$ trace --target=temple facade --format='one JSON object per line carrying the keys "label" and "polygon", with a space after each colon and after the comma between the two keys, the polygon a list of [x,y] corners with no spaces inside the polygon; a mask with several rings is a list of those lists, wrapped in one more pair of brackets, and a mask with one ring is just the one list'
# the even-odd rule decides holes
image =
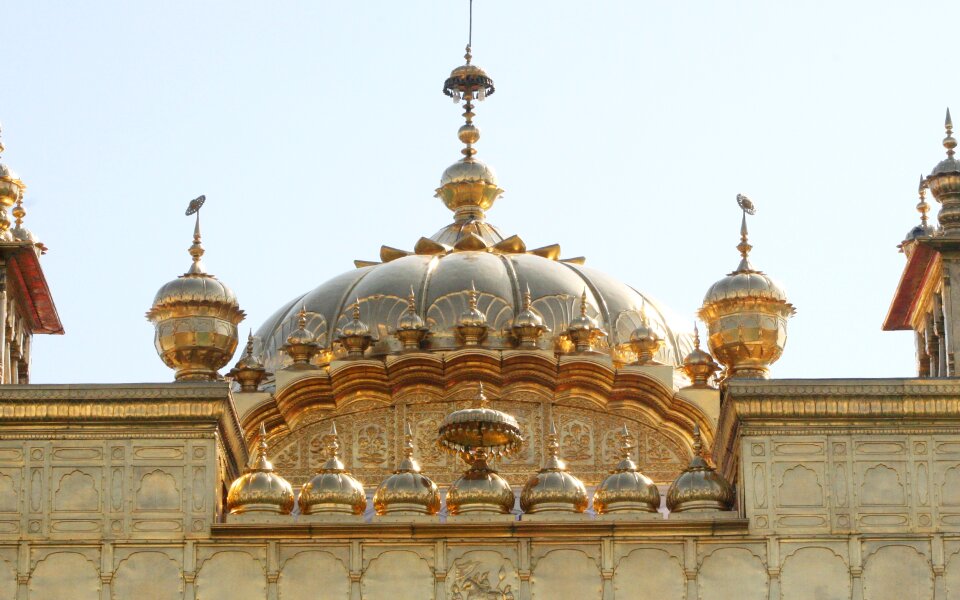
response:
{"label": "temple facade", "polygon": [[[496,92],[491,76],[476,65],[468,45],[464,64],[451,71],[442,91],[463,109],[462,157],[444,171],[435,195],[452,214],[451,223],[401,249],[382,246],[377,260],[359,260],[343,274],[288,300],[243,341],[237,327],[247,317],[229,286],[207,272],[199,215],[206,198],[192,200],[186,212],[197,217],[185,273],[161,286],[147,312],[159,358],[172,369],[174,382],[121,385],[44,385],[28,383],[32,335],[64,333],[39,261],[46,249],[24,225],[25,184],[0,163],[0,597],[21,600],[554,600],[558,599],[809,600],[960,599],[960,387],[954,359],[960,345],[960,294],[951,294],[951,278],[960,278],[960,170],[948,111],[944,158],[919,185],[921,221],[900,245],[907,261],[884,328],[916,331],[917,377],[902,379],[774,379],[770,371],[786,348],[788,324],[795,311],[782,286],[754,265],[747,223],[756,205],[744,194],[731,198],[730,273],[703,273],[705,294],[697,319],[679,319],[651,297],[552,245],[530,249],[519,234],[503,233],[486,218],[503,191],[492,168],[478,158],[477,106]],[[927,191],[941,208],[935,219],[928,217]]]}

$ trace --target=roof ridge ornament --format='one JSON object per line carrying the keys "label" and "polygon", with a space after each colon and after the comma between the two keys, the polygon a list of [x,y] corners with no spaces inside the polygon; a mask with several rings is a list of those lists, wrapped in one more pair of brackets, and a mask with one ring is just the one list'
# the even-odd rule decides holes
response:
{"label": "roof ridge ornament", "polygon": [[943,141],[943,145],[947,150],[946,155],[947,153],[948,158],[952,158],[955,154],[954,148],[957,146],[957,140],[952,135],[953,129],[953,125],[949,107],[946,109],[945,124],[946,135]]}
{"label": "roof ridge ornament", "polygon": [[741,256],[741,261],[736,271],[738,273],[745,273],[756,272],[749,260],[749,253],[752,248],[748,241],[748,232],[746,215],[756,215],[756,208],[751,199],[744,195],[737,193],[737,202],[743,213],[742,218],[740,234],[741,238],[740,243],[736,246]]}
{"label": "roof ridge ornament", "polygon": [[205,195],[200,195],[189,203],[188,207],[185,212],[186,216],[196,215],[195,225],[193,237],[193,242],[188,251],[191,256],[193,261],[191,266],[185,276],[194,276],[207,275],[202,264],[201,259],[205,252],[202,246],[201,240],[200,223],[200,211],[206,200]]}

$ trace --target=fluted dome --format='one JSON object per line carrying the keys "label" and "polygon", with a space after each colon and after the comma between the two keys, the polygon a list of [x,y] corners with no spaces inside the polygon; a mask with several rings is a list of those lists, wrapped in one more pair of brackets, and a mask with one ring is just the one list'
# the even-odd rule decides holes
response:
{"label": "fluted dome", "polygon": [[614,470],[603,480],[594,493],[593,507],[597,514],[628,512],[656,512],[660,504],[659,490],[652,480],[640,472],[630,456],[635,446],[625,424],[620,433],[620,446],[622,457]]}
{"label": "fluted dome", "polygon": [[497,178],[493,169],[483,162],[477,159],[469,158],[464,158],[448,167],[443,173],[441,177],[441,187],[451,183],[474,182],[483,182],[493,185],[497,185]]}
{"label": "fluted dome", "polygon": [[325,513],[362,515],[366,508],[366,497],[363,484],[353,477],[339,458],[339,441],[335,424],[333,424],[327,447],[328,459],[317,471],[313,478],[303,485],[298,501],[301,515],[309,515]]}
{"label": "fluted dome", "polygon": [[255,392],[267,373],[260,360],[254,355],[254,340],[251,331],[248,335],[247,343],[242,357],[235,365],[228,375],[240,384],[240,388],[242,392]]}
{"label": "fluted dome", "polygon": [[230,514],[259,513],[290,514],[294,505],[294,495],[290,482],[274,472],[272,463],[268,459],[265,427],[261,424],[258,449],[245,472],[231,484],[227,497],[227,507]]}
{"label": "fluted dome", "polygon": [[484,458],[474,461],[466,472],[453,482],[446,495],[447,512],[452,515],[475,513],[507,514],[513,509],[515,502],[515,495],[509,483],[488,466]]}
{"label": "fluted dome", "polygon": [[438,514],[441,504],[438,486],[430,479],[421,473],[421,468],[413,456],[414,450],[413,437],[409,422],[405,427],[404,457],[394,472],[383,481],[377,489],[373,499],[375,509],[378,515],[414,515],[418,514],[433,515]]}
{"label": "fluted dome", "polygon": [[694,455],[689,465],[671,485],[667,493],[666,502],[667,508],[672,512],[694,511],[699,512],[732,510],[735,498],[733,488],[722,475],[709,465],[703,456],[702,445],[699,429],[694,430]]}
{"label": "fluted dome", "polygon": [[584,483],[568,472],[566,464],[559,456],[559,447],[555,425],[551,423],[546,442],[547,458],[541,469],[527,481],[521,493],[520,500],[521,509],[526,513],[563,512],[582,513],[589,503]]}
{"label": "fluted dome", "polygon": [[238,341],[237,325],[246,317],[231,289],[212,275],[205,272],[201,262],[204,251],[202,247],[198,219],[194,233],[194,240],[189,250],[193,262],[187,273],[163,285],[157,293],[152,306],[145,316],[155,325],[155,345],[158,353],[166,365],[175,370],[176,381],[195,380],[211,380],[219,378],[218,370],[226,365],[235,352]]}
{"label": "fluted dome", "polygon": [[742,262],[737,270],[727,275],[713,284],[708,290],[704,297],[704,304],[747,298],[760,298],[787,303],[787,297],[781,286],[765,273],[753,270],[748,262],[745,266]]}

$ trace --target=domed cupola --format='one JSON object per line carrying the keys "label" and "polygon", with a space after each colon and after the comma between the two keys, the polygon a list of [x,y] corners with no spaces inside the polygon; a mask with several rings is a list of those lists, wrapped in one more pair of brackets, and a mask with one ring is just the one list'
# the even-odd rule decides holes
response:
{"label": "domed cupola", "polygon": [[782,288],[767,275],[753,268],[749,260],[749,253],[752,247],[747,240],[746,214],[755,214],[754,204],[746,196],[738,195],[737,200],[743,212],[741,227],[741,241],[737,247],[742,257],[737,269],[712,285],[705,296],[699,316],[709,327],[708,345],[712,354],[726,368],[724,378],[767,378],[770,366],[779,359],[786,343],[787,320],[796,313],[793,305],[789,303]]}
{"label": "domed cupola", "polygon": [[244,353],[242,357],[227,375],[239,383],[241,392],[256,392],[260,384],[267,374],[262,362],[254,354],[254,339],[251,331],[248,335],[248,338]]}
{"label": "domed cupola", "polygon": [[412,430],[408,421],[405,425],[404,448],[404,456],[396,470],[382,482],[376,491],[373,499],[375,509],[378,515],[436,515],[439,511],[441,503],[437,485],[421,472],[420,466],[413,456],[414,446]]}
{"label": "domed cupola", "polygon": [[720,370],[720,366],[714,361],[710,354],[704,351],[700,347],[699,331],[695,323],[694,326],[694,349],[684,359],[682,369],[692,383],[690,387],[697,388],[710,388],[709,380]]}
{"label": "domed cupola", "polygon": [[244,473],[231,484],[227,497],[227,508],[231,514],[256,513],[290,514],[294,505],[294,494],[288,481],[274,472],[273,466],[268,458],[265,426],[261,423],[257,451]]}
{"label": "domed cupola", "polygon": [[960,235],[960,160],[955,158],[955,150],[958,141],[952,136],[953,128],[952,119],[948,108],[946,114],[945,123],[946,135],[943,141],[943,145],[946,150],[946,158],[936,165],[925,181],[935,199],[941,204],[938,220],[944,236]]}
{"label": "domed cupola", "polygon": [[398,320],[396,329],[394,334],[401,343],[403,351],[416,351],[420,349],[421,345],[425,340],[429,334],[429,329],[417,312],[416,299],[413,286],[411,286],[406,309],[401,315]]}
{"label": "domed cupola", "polygon": [[175,370],[176,381],[211,380],[220,379],[218,371],[227,364],[237,348],[238,340],[237,326],[245,317],[232,290],[212,275],[205,272],[201,259],[204,253],[201,243],[199,220],[199,210],[205,200],[203,195],[190,203],[186,215],[197,214],[193,243],[189,249],[193,263],[185,274],[167,283],[157,292],[152,307],[145,316],[155,325],[155,345],[158,353],[166,365]]}
{"label": "domed cupola", "polygon": [[360,305],[360,301],[358,298],[353,306],[352,315],[352,320],[348,321],[341,329],[337,338],[347,352],[347,358],[354,359],[363,358],[365,352],[370,346],[373,340],[373,336],[368,325],[361,320]]}
{"label": "domed cupola", "polygon": [[317,471],[313,478],[303,485],[299,498],[300,513],[304,515],[327,514],[339,514],[362,515],[367,505],[364,487],[345,467],[339,456],[339,437],[334,423],[331,428],[326,448],[328,459]]}
{"label": "domed cupola", "polygon": [[657,487],[652,480],[640,472],[631,457],[632,452],[636,447],[625,424],[619,433],[620,443],[621,459],[612,473],[603,480],[594,493],[593,507],[597,514],[603,514],[627,512],[656,512],[660,505],[660,495]]}
{"label": "domed cupola", "polygon": [[313,357],[319,350],[319,345],[316,343],[314,335],[307,329],[307,314],[306,307],[303,305],[297,315],[297,319],[298,327],[287,336],[285,344],[282,349],[292,360],[294,367],[308,367]]}
{"label": "domed cupola", "polygon": [[464,346],[479,346],[487,336],[489,328],[486,315],[482,311],[478,309],[478,294],[475,285],[472,281],[471,286],[468,292],[468,304],[466,309],[459,315],[456,325],[456,329],[458,338]]}
{"label": "domed cupola", "polygon": [[698,512],[732,510],[735,498],[733,488],[724,477],[708,464],[703,455],[702,442],[699,428],[695,424],[694,433],[693,458],[688,466],[671,485],[667,493],[666,502],[667,508],[672,512],[683,512],[687,511]]}
{"label": "domed cupola", "polygon": [[531,294],[529,284],[528,284],[523,295],[523,301],[521,310],[514,319],[511,325],[511,330],[517,342],[518,347],[536,349],[539,345],[539,341],[542,335],[550,329],[545,325],[541,316],[532,310]]}
{"label": "domed cupola", "polygon": [[656,365],[660,364],[653,358],[664,344],[663,340],[651,326],[646,316],[646,310],[641,311],[641,324],[631,333],[630,342],[630,346],[636,355],[635,365]]}
{"label": "domed cupola", "polygon": [[541,469],[527,481],[521,493],[520,500],[521,509],[526,513],[531,514],[553,512],[562,512],[583,513],[588,504],[588,497],[583,482],[568,472],[566,463],[559,456],[559,444],[555,424],[551,421],[545,445],[547,457]]}
{"label": "domed cupola", "polygon": [[566,330],[567,335],[574,345],[575,352],[580,353],[593,352],[595,342],[608,334],[598,325],[597,320],[587,315],[588,304],[586,287],[580,296],[579,309],[579,315],[572,320]]}

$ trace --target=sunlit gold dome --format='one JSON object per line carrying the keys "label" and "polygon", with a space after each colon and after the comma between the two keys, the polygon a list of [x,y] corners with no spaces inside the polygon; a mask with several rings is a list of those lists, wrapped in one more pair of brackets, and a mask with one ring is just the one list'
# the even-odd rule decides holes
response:
{"label": "sunlit gold dome", "polygon": [[555,425],[551,422],[545,445],[547,453],[547,458],[541,469],[527,481],[520,495],[520,506],[523,511],[530,514],[552,512],[583,512],[588,504],[587,492],[582,481],[568,472],[566,464],[559,456],[559,445]]}
{"label": "sunlit gold dome", "polygon": [[667,508],[672,512],[682,512],[689,511],[698,512],[731,510],[735,499],[734,490],[724,477],[708,464],[703,455],[702,444],[699,428],[694,428],[694,455],[689,465],[671,485],[667,493],[666,502]]}
{"label": "sunlit gold dome", "polygon": [[[246,317],[231,289],[212,275],[206,273],[201,262],[203,254],[198,217],[195,227],[193,245],[188,249],[193,261],[187,273],[167,283],[157,292],[152,306],[145,316],[155,325],[155,345],[158,353],[166,365],[175,370],[176,381],[217,379],[219,369],[226,365],[235,352],[238,341],[237,325]],[[198,212],[202,197],[192,202],[188,214]]]}
{"label": "sunlit gold dome", "polygon": [[240,390],[243,392],[255,392],[267,373],[260,360],[254,355],[254,339],[251,331],[248,335],[247,343],[242,357],[235,365],[228,375],[240,384]]}
{"label": "sunlit gold dome", "polygon": [[509,483],[493,470],[489,466],[484,457],[474,461],[466,472],[453,482],[446,495],[446,504],[448,513],[452,515],[479,513],[508,514],[513,508],[516,500],[515,495]]}
{"label": "sunlit gold dome", "polygon": [[353,477],[339,458],[339,440],[335,424],[333,424],[327,445],[328,459],[317,471],[313,478],[303,485],[298,501],[301,514],[306,515],[325,513],[333,513],[363,515],[367,504],[363,484]]}
{"label": "sunlit gold dome", "polygon": [[[679,366],[692,345],[682,326],[652,299],[620,281],[583,265],[583,257],[562,258],[558,244],[530,248],[518,235],[507,236],[487,221],[486,213],[501,194],[494,171],[476,157],[480,131],[474,123],[474,104],[494,92],[492,79],[468,60],[467,64],[454,70],[444,85],[444,92],[463,106],[464,123],[458,131],[463,158],[444,171],[436,194],[454,214],[452,222],[429,237],[421,237],[409,249],[381,246],[379,261],[355,260],[356,270],[342,274],[289,302],[268,319],[256,333],[263,341],[262,358],[267,369],[274,371],[291,361],[279,352],[286,338],[296,327],[296,311],[303,305],[310,315],[312,332],[330,360],[342,359],[344,352],[335,345],[337,333],[351,322],[352,304],[356,298],[373,340],[363,355],[373,359],[406,350],[445,351],[474,343],[488,349],[528,348],[549,350],[569,347],[568,326],[584,318],[609,335],[602,339],[594,334],[592,350],[610,355],[620,364],[634,359],[629,336],[641,323],[641,308],[646,305],[651,325],[666,341],[656,358],[661,363]],[[459,335],[457,326],[463,314],[475,311],[486,316],[487,333],[478,341]],[[515,332],[511,326],[532,314],[538,330],[542,319],[543,334],[534,342]],[[398,320],[412,320],[416,315],[429,331],[423,337],[399,335]],[[415,315],[407,312],[409,286],[415,286],[417,297]],[[471,282],[476,288],[476,307],[471,307]],[[587,314],[579,315],[582,291]],[[524,307],[524,293],[529,288],[529,304]]]}
{"label": "sunlit gold dome", "polygon": [[264,513],[289,514],[294,506],[294,493],[288,481],[274,472],[273,465],[268,459],[265,426],[261,423],[258,449],[245,472],[231,484],[227,497],[227,508],[231,514],[253,513],[251,512]]}
{"label": "sunlit gold dome", "polygon": [[625,424],[620,433],[620,447],[622,458],[613,471],[603,480],[594,493],[593,507],[597,514],[603,514],[625,512],[656,512],[660,505],[660,496],[658,488],[652,480],[640,472],[632,459],[631,454],[636,447]]}
{"label": "sunlit gold dome", "polygon": [[641,365],[652,364],[657,364],[654,357],[657,353],[664,342],[657,332],[652,328],[644,314],[641,324],[631,333],[630,344],[637,356],[636,363]]}
{"label": "sunlit gold dome", "polygon": [[691,381],[691,387],[700,388],[705,388],[709,387],[709,380],[720,370],[720,366],[715,362],[711,355],[700,348],[700,341],[698,329],[695,324],[694,329],[694,349],[684,358],[682,369]]}
{"label": "sunlit gold dome", "polygon": [[440,511],[441,502],[438,487],[431,479],[421,473],[421,468],[413,456],[414,450],[413,436],[410,424],[405,424],[404,457],[395,471],[382,482],[375,492],[373,500],[375,509],[378,515],[413,515],[417,514],[434,515]]}

